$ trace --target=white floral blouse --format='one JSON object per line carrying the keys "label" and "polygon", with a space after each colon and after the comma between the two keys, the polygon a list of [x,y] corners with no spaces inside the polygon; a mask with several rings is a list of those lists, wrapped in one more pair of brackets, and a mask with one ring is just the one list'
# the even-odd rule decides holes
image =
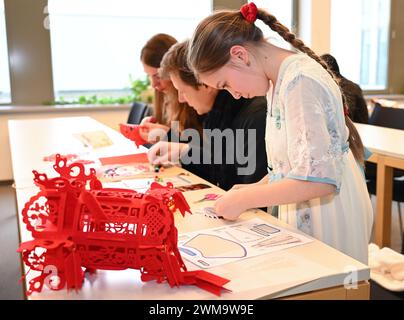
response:
{"label": "white floral blouse", "polygon": [[[336,186],[335,194],[324,199],[316,199],[302,203],[282,206],[279,209],[279,218],[307,233],[362,261],[367,261],[367,244],[373,217],[365,182],[360,170],[349,149],[348,139],[349,131],[345,124],[342,99],[338,86],[322,66],[305,54],[295,54],[285,59],[281,66],[275,86],[271,88],[267,95],[268,103],[266,138],[269,177],[270,183],[285,178],[324,183]],[[346,241],[355,241],[349,236],[344,240],[343,234],[352,229],[349,224],[365,224],[358,227],[361,245],[352,250]],[[352,193],[355,199],[361,198],[357,207],[353,202]],[[340,215],[340,211],[356,210],[360,212],[346,212]],[[344,219],[350,215],[359,219]]]}

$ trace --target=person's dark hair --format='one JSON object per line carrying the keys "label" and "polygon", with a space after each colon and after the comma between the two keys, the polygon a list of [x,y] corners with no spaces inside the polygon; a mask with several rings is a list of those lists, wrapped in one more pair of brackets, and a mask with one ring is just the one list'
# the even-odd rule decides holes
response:
{"label": "person's dark hair", "polygon": [[[177,90],[171,84],[167,90],[166,94],[155,90],[154,117],[158,123],[170,126],[172,121],[178,121],[180,132],[189,128],[193,128],[201,131],[201,126],[200,119],[194,109],[190,107],[185,103],[179,103]],[[158,34],[149,39],[148,41],[142,49],[140,57],[143,64],[159,69],[164,56],[177,41],[174,37],[166,34]],[[170,110],[166,110],[168,106]]]}
{"label": "person's dark hair", "polygon": [[336,59],[330,54],[324,54],[319,57],[328,65],[329,68],[335,75],[340,76],[340,69]]}
{"label": "person's dark hair", "polygon": [[143,63],[147,65],[155,68],[159,68],[162,59],[164,55],[173,45],[177,43],[177,40],[173,37],[167,34],[157,34],[148,40],[144,46],[141,51],[140,58]]}
{"label": "person's dark hair", "polygon": [[[230,59],[230,49],[236,45],[258,45],[265,42],[263,33],[254,23],[250,23],[245,19],[240,11],[221,11],[211,15],[200,22],[195,31],[189,43],[188,60],[189,65],[196,75],[200,74],[213,72],[227,64]],[[261,20],[271,29],[280,35],[283,39],[289,43],[296,49],[306,54],[319,63],[333,78],[339,86],[339,80],[320,57],[301,40],[286,27],[277,20],[276,17],[262,9],[258,9],[257,19]],[[364,148],[358,132],[349,117],[345,114],[345,120],[350,133],[349,138],[350,147],[357,161],[364,164]],[[345,105],[345,97],[340,89],[344,107]]]}
{"label": "person's dark hair", "polygon": [[[140,57],[142,63],[148,66],[155,68],[159,68],[162,59],[164,55],[169,49],[173,45],[178,42],[175,38],[167,34],[161,34],[157,34],[150,38],[141,50]],[[154,101],[154,109],[153,114],[157,121],[159,123],[168,125],[168,121],[164,107],[164,101],[165,97],[163,93],[155,90]]]}
{"label": "person's dark hair", "polygon": [[165,54],[161,63],[160,72],[161,77],[168,78],[171,72],[178,75],[181,80],[188,85],[198,89],[200,85],[197,80],[192,70],[189,68],[187,60],[188,41],[181,42],[183,43],[178,43],[171,47],[167,53]]}

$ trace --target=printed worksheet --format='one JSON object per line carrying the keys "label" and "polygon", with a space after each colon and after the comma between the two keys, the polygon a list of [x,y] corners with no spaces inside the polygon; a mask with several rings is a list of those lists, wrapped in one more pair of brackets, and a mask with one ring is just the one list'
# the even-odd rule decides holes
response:
{"label": "printed worksheet", "polygon": [[254,219],[221,227],[220,227],[193,232],[179,235],[178,242],[179,249],[183,258],[196,265],[202,268],[209,268],[214,267],[239,260],[289,248],[309,243],[313,240],[305,236],[270,224],[264,220],[257,218]]}

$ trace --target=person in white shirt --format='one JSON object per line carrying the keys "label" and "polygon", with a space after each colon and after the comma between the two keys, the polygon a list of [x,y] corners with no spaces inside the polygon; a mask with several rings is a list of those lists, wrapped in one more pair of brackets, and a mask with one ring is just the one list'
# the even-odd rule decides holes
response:
{"label": "person in white shirt", "polygon": [[[269,175],[260,182],[248,185],[238,185],[215,202],[215,209],[217,214],[231,220],[237,219],[241,213],[251,208],[279,206],[279,218],[297,228],[364,263],[368,260],[368,247],[373,219],[373,213],[365,182],[359,165],[363,162],[363,147],[358,133],[344,110],[344,99],[336,79],[321,59],[272,15],[251,3],[243,6],[240,11],[222,11],[209,16],[199,24],[190,42],[188,58],[190,66],[201,82],[219,89],[227,89],[235,98],[267,95],[268,106],[266,130],[267,151]],[[258,18],[293,46],[297,51],[285,50],[270,43],[264,39],[262,31],[254,24]]]}

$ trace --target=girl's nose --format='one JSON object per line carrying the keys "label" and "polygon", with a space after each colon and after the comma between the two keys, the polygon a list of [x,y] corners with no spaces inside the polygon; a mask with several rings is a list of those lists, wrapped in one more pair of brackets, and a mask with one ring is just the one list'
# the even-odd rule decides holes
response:
{"label": "girl's nose", "polygon": [[179,92],[178,95],[178,101],[181,103],[185,103],[187,102],[185,98],[183,93]]}
{"label": "girl's nose", "polygon": [[237,100],[241,98],[241,94],[237,92],[231,92],[229,91],[236,100]]}
{"label": "girl's nose", "polygon": [[160,86],[160,81],[156,79],[152,78],[151,84],[153,88],[158,90]]}

